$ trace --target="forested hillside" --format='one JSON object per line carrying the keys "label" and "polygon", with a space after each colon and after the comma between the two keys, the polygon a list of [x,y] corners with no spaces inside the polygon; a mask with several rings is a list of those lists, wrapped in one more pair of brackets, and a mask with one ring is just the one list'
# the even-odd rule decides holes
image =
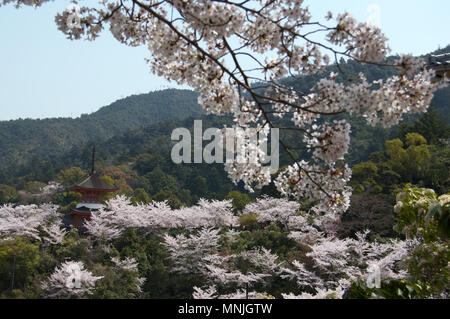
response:
{"label": "forested hillside", "polygon": [[34,155],[44,159],[48,159],[69,149],[75,145],[83,145],[91,140],[100,142],[117,135],[146,126],[172,119],[184,119],[190,116],[200,116],[203,112],[197,103],[197,93],[187,90],[176,90],[172,89],[131,96],[117,101],[100,109],[96,112],[89,115],[85,114],[78,118],[54,118],[38,120],[23,119],[0,122],[0,169],[5,168],[12,164],[29,164]]}

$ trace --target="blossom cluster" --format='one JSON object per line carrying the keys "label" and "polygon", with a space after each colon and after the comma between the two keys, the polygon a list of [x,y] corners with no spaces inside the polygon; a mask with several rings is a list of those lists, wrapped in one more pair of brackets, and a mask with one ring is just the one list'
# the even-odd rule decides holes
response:
{"label": "blossom cluster", "polygon": [[344,160],[344,156],[348,151],[350,140],[350,125],[344,120],[342,121],[334,121],[331,125],[327,123],[318,126],[314,124],[312,127],[313,131],[309,135],[305,135],[305,141],[309,150],[313,150],[313,157],[321,160],[326,163],[331,164],[340,160]]}
{"label": "blossom cluster", "polygon": [[[233,139],[226,142],[232,142],[237,153],[234,161],[227,161],[224,165],[224,170],[228,173],[228,177],[236,184],[240,181],[244,182],[244,186],[249,192],[254,192],[254,188],[261,188],[270,183],[271,179],[272,167],[265,164],[268,158],[267,145],[269,131],[269,127],[265,126],[256,128],[243,128],[236,125],[233,129]],[[278,141],[272,137],[272,143],[277,143]],[[231,129],[229,128],[223,130],[226,131]]]}
{"label": "blossom cluster", "polygon": [[119,237],[126,228],[139,228],[148,231],[159,229],[167,229],[176,228],[193,229],[202,227],[237,226],[237,217],[233,215],[231,200],[221,201],[200,199],[197,205],[190,207],[183,207],[179,209],[172,210],[166,202],[154,202],[147,204],[134,206],[129,199],[122,195],[109,200],[106,204],[106,207],[92,213],[90,220],[85,223],[85,227],[90,234],[99,239],[108,240]]}

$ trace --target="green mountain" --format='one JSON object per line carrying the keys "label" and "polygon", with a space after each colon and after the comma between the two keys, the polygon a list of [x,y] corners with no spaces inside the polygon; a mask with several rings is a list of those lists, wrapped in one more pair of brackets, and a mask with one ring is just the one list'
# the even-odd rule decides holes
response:
{"label": "green mountain", "polygon": [[82,145],[92,140],[99,142],[106,140],[116,135],[121,135],[128,131],[173,119],[184,119],[190,116],[200,116],[203,112],[197,101],[198,94],[192,91],[172,89],[131,96],[117,101],[100,109],[96,112],[88,115],[84,114],[78,118],[21,119],[0,122],[0,167],[4,168],[12,164],[27,164],[34,155],[46,159],[69,150],[76,145]]}

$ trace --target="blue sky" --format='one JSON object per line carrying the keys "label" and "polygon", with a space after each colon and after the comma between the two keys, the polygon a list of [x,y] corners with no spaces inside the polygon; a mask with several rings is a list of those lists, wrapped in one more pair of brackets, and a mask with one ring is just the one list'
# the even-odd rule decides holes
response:
{"label": "blue sky", "polygon": [[[26,7],[17,10],[12,6],[0,7],[0,120],[23,118],[76,117],[83,113],[90,113],[116,100],[130,95],[168,88],[177,86],[151,74],[148,66],[144,60],[149,54],[145,47],[132,48],[120,44],[107,32],[94,42],[82,41],[69,41],[58,31],[54,22],[54,15],[67,7],[70,1],[59,0],[37,9]],[[421,0],[308,0],[307,2],[314,17],[323,17],[327,11],[337,12],[350,11],[359,21],[365,21],[373,14],[367,9],[374,4],[380,9],[379,21],[382,29],[389,39],[389,43],[393,53],[410,53],[420,55],[450,44],[448,33],[450,29],[450,1],[446,0],[425,1]]]}

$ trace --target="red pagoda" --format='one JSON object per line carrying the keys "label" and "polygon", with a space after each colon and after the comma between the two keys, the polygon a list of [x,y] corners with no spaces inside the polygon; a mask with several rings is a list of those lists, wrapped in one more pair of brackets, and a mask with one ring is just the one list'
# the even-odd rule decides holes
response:
{"label": "red pagoda", "polygon": [[82,227],[84,220],[90,220],[91,212],[99,209],[103,207],[103,203],[100,197],[105,194],[118,191],[118,189],[104,182],[96,172],[95,167],[95,147],[94,145],[92,157],[92,166],[90,175],[85,179],[67,188],[67,190],[77,192],[83,195],[76,207],[71,209],[64,214],[71,215],[72,219],[71,223],[75,227]]}

